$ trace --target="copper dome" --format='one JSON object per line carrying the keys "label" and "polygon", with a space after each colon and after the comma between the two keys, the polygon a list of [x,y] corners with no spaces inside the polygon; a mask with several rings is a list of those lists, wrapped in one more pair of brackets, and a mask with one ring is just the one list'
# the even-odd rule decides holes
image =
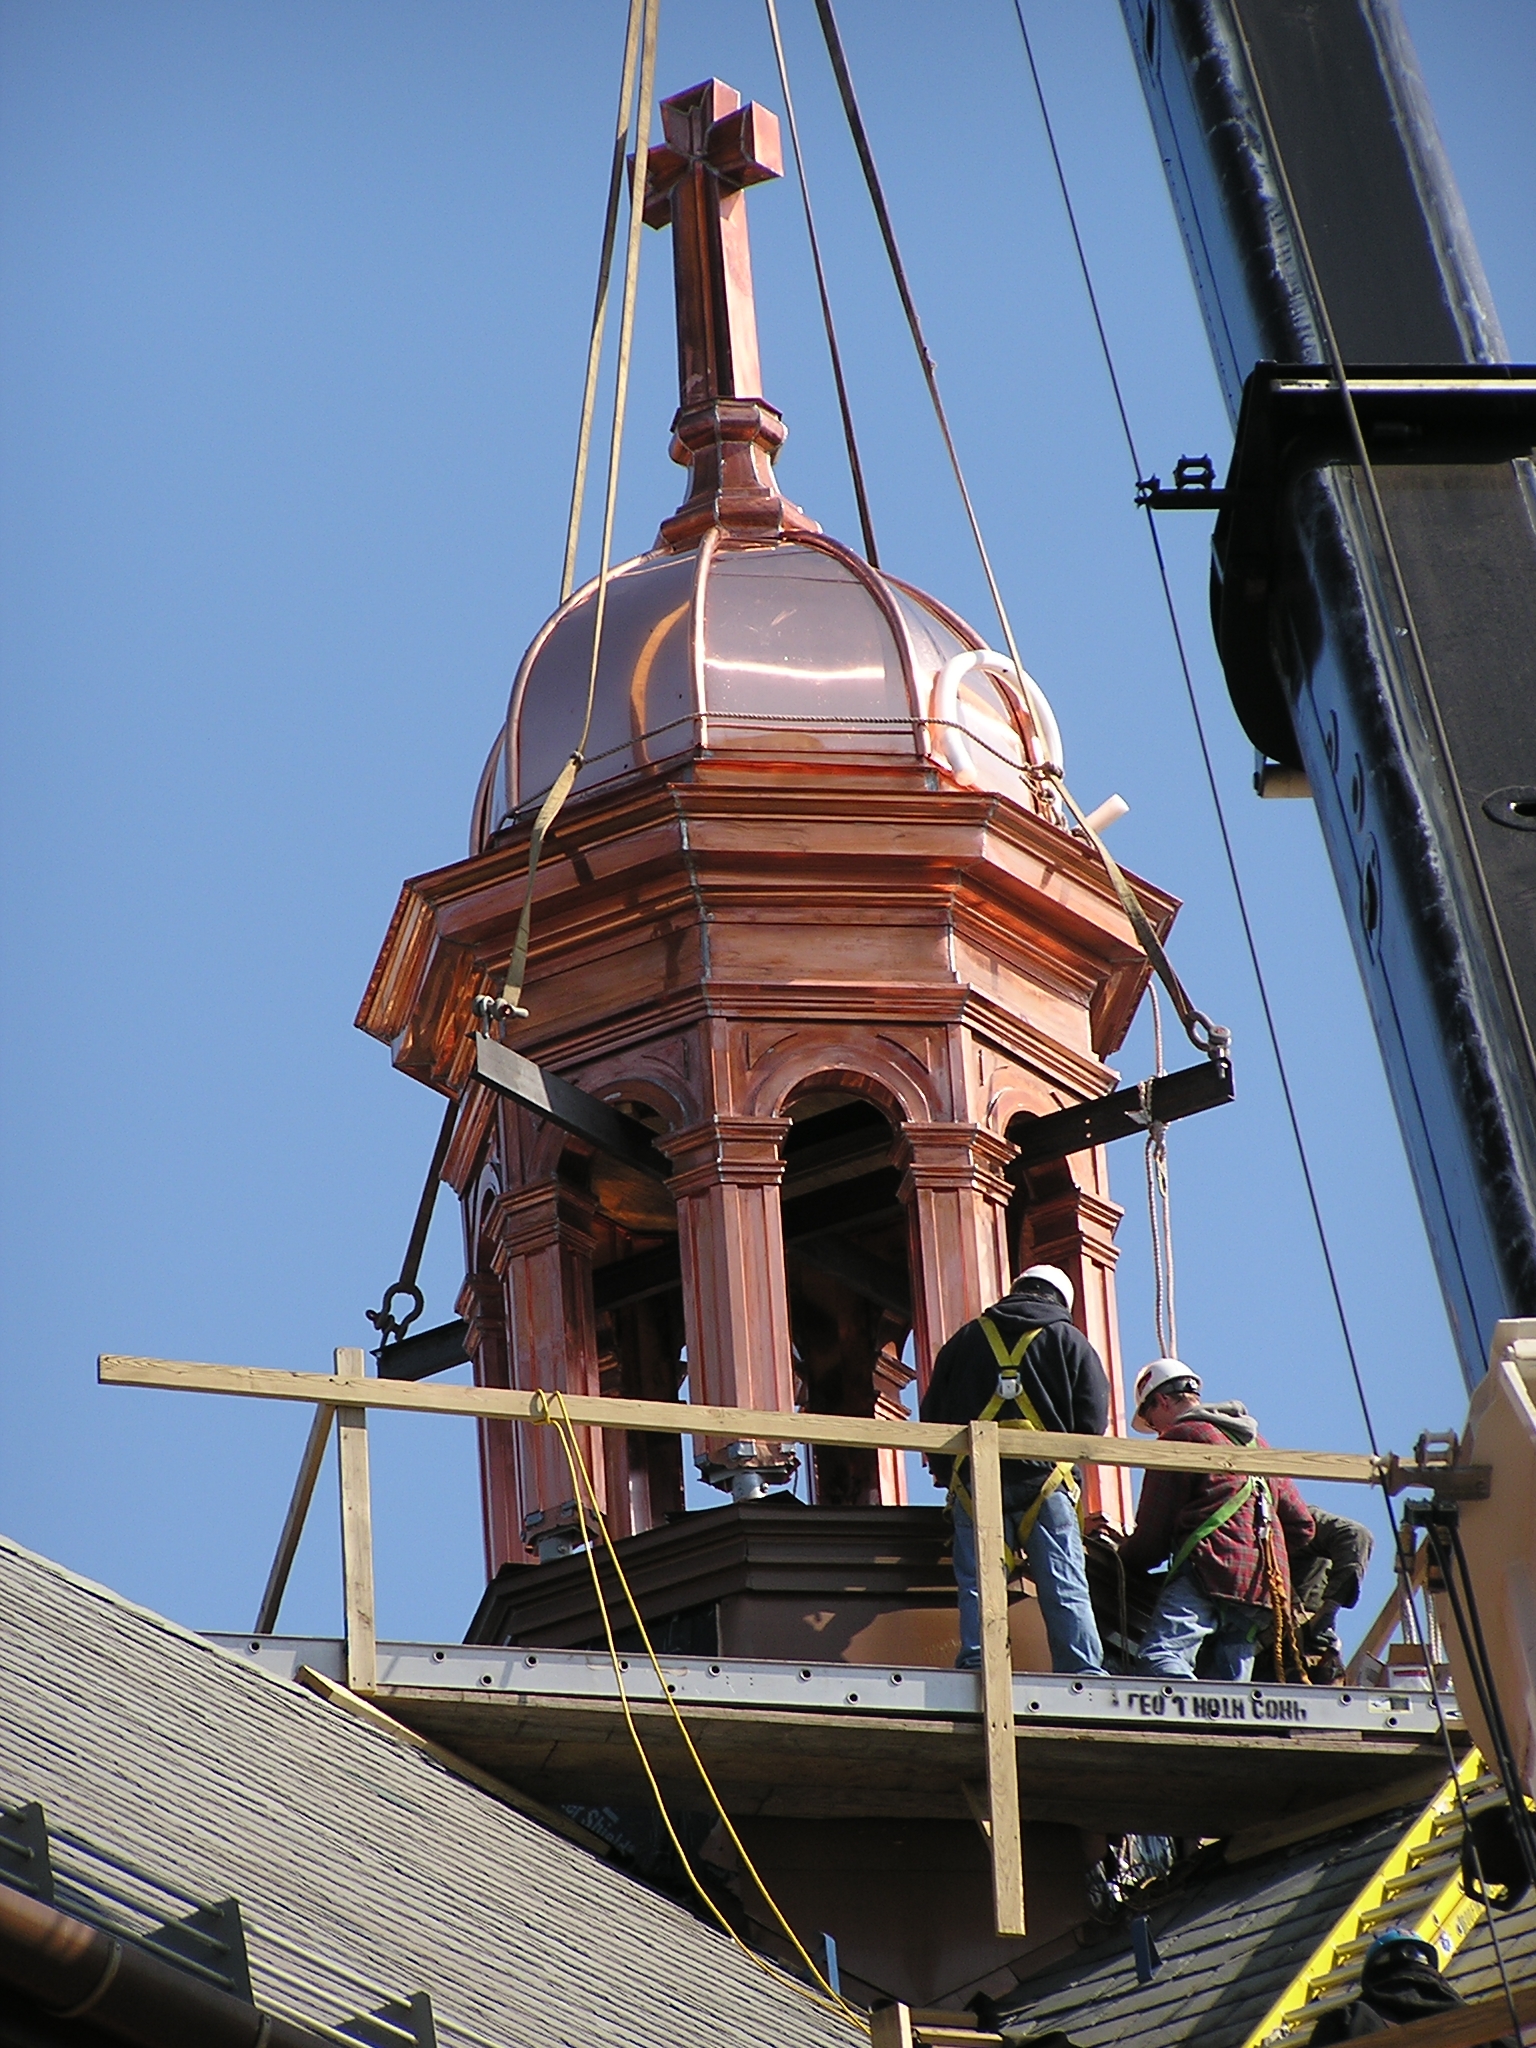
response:
{"label": "copper dome", "polygon": [[[756,541],[710,529],[694,547],[651,551],[618,567],[610,574],[592,720],[576,794],[701,750],[917,761],[952,783],[993,790],[1038,809],[1024,766],[1061,758],[1055,722],[1037,686],[988,649],[974,629],[931,597],[873,568],[847,547],[815,531]],[[580,739],[590,667],[596,581],[579,590],[541,629],[524,656],[477,795],[470,846],[475,853],[543,796]]]}

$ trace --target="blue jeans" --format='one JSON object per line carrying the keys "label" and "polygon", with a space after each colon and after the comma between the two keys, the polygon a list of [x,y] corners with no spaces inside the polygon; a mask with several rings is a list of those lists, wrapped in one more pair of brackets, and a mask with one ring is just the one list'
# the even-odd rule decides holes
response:
{"label": "blue jeans", "polygon": [[[1083,1549],[1075,1505],[1062,1487],[1046,1499],[1022,1549],[1028,1575],[1035,1583],[1055,1671],[1104,1676],[1102,1647],[1088,1592]],[[981,1625],[974,1524],[957,1501],[953,1506],[953,1566],[958,1589],[960,1651],[956,1668],[977,1669],[980,1664]],[[1004,1511],[1005,1535],[1010,1548],[1019,1551],[1018,1531],[1023,1512]]]}
{"label": "blue jeans", "polygon": [[1254,1631],[1265,1610],[1209,1596],[1189,1572],[1182,1572],[1165,1583],[1135,1661],[1134,1670],[1142,1675],[1193,1678],[1197,1654],[1206,1638],[1214,1638],[1210,1676],[1214,1679],[1246,1682],[1251,1678],[1256,1652]]}

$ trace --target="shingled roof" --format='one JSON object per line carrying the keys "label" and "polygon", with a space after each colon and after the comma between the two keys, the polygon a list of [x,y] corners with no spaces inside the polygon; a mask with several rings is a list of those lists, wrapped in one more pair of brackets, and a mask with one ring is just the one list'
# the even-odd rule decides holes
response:
{"label": "shingled roof", "polygon": [[1514,1913],[1497,1915],[1479,1924],[1444,1974],[1468,2002],[1498,1997],[1502,1991],[1500,1960],[1514,1988],[1530,1983],[1536,1970],[1536,1894],[1531,1895]]}
{"label": "shingled roof", "polygon": [[[1053,2036],[1053,2048],[1111,2048],[1239,2048],[1420,1811],[1417,1805],[1230,1870],[1215,1850],[1145,1908],[1162,1965],[1149,1983],[1138,1982],[1128,1923],[1080,1958],[1028,1980],[1001,2006],[1010,2035],[1025,2042]],[[1444,1972],[1465,1998],[1493,1996],[1500,1990],[1492,1937],[1485,1921]],[[1528,1981],[1536,1962],[1536,1901],[1497,1921],[1495,1931],[1513,1983]]]}
{"label": "shingled roof", "polygon": [[48,1821],[205,1899],[236,1898],[246,1931],[254,1992],[331,2026],[358,2009],[358,1978],[399,1995],[427,1991],[442,2048],[718,2048],[722,2041],[758,2039],[793,2048],[847,2048],[856,2037],[675,1904],[334,1707],[35,1555],[0,1539],[0,1804],[40,1801]]}

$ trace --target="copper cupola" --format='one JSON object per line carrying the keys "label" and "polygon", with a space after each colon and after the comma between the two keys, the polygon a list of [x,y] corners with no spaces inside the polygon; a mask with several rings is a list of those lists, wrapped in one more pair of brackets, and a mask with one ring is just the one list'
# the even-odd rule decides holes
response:
{"label": "copper cupola", "polygon": [[[697,1444],[701,1475],[739,1501],[794,1470],[794,1412],[893,1413],[949,1333],[1002,1292],[1011,1270],[1045,1258],[1074,1277],[1080,1321],[1106,1361],[1122,1419],[1113,1281],[1116,1221],[1100,1152],[1012,1175],[1009,1125],[1099,1095],[1146,982],[1146,963],[1099,863],[1028,771],[1062,756],[1056,721],[1041,692],[949,609],[828,537],[779,493],[774,465],[785,427],[761,395],[746,232],[746,187],[778,174],[777,124],[714,80],[662,104],[665,142],[649,156],[646,220],[673,230],[681,396],[671,445],[691,484],[652,548],[610,574],[590,733],[580,774],[538,865],[523,1003],[509,1046],[646,1124],[671,1171],[646,1177],[490,1090],[473,1076],[473,1002],[503,974],[525,894],[533,813],[579,739],[597,608],[594,587],[579,591],[537,632],[522,662],[475,801],[470,857],[407,883],[358,1019],[407,1073],[463,1102],[444,1171],[464,1205],[468,1347],[481,1383],[714,1402],[783,1413],[783,1443]],[[489,1566],[550,1554],[574,1509],[555,1432],[499,1423],[482,1427]],[[619,1534],[652,1529],[685,1508],[684,1470],[671,1438],[584,1432],[606,1511]],[[808,1490],[824,1506],[900,1505],[908,1479],[894,1453],[817,1452]],[[1120,1474],[1090,1474],[1093,1504],[1123,1511]],[[1138,882],[1147,916],[1165,931],[1176,906]]]}

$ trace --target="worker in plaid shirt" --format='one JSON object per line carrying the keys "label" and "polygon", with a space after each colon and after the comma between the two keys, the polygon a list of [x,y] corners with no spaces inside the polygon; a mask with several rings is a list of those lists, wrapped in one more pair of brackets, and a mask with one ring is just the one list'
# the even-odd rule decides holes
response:
{"label": "worker in plaid shirt", "polygon": [[[1278,1599],[1290,1603],[1290,1555],[1304,1550],[1314,1535],[1313,1515],[1289,1478],[1255,1480],[1241,1475],[1148,1471],[1144,1477],[1134,1531],[1118,1545],[1126,1568],[1148,1571],[1168,1560],[1168,1574],[1136,1659],[1137,1672],[1164,1677],[1193,1677],[1201,1646],[1211,1639],[1210,1677],[1245,1682],[1252,1677],[1256,1635]],[[1240,1402],[1202,1405],[1200,1378],[1179,1360],[1161,1359],[1144,1368],[1136,1380],[1134,1428],[1164,1441],[1223,1446],[1264,1444],[1254,1421]],[[1088,1532],[1117,1540],[1102,1517],[1092,1517]]]}

